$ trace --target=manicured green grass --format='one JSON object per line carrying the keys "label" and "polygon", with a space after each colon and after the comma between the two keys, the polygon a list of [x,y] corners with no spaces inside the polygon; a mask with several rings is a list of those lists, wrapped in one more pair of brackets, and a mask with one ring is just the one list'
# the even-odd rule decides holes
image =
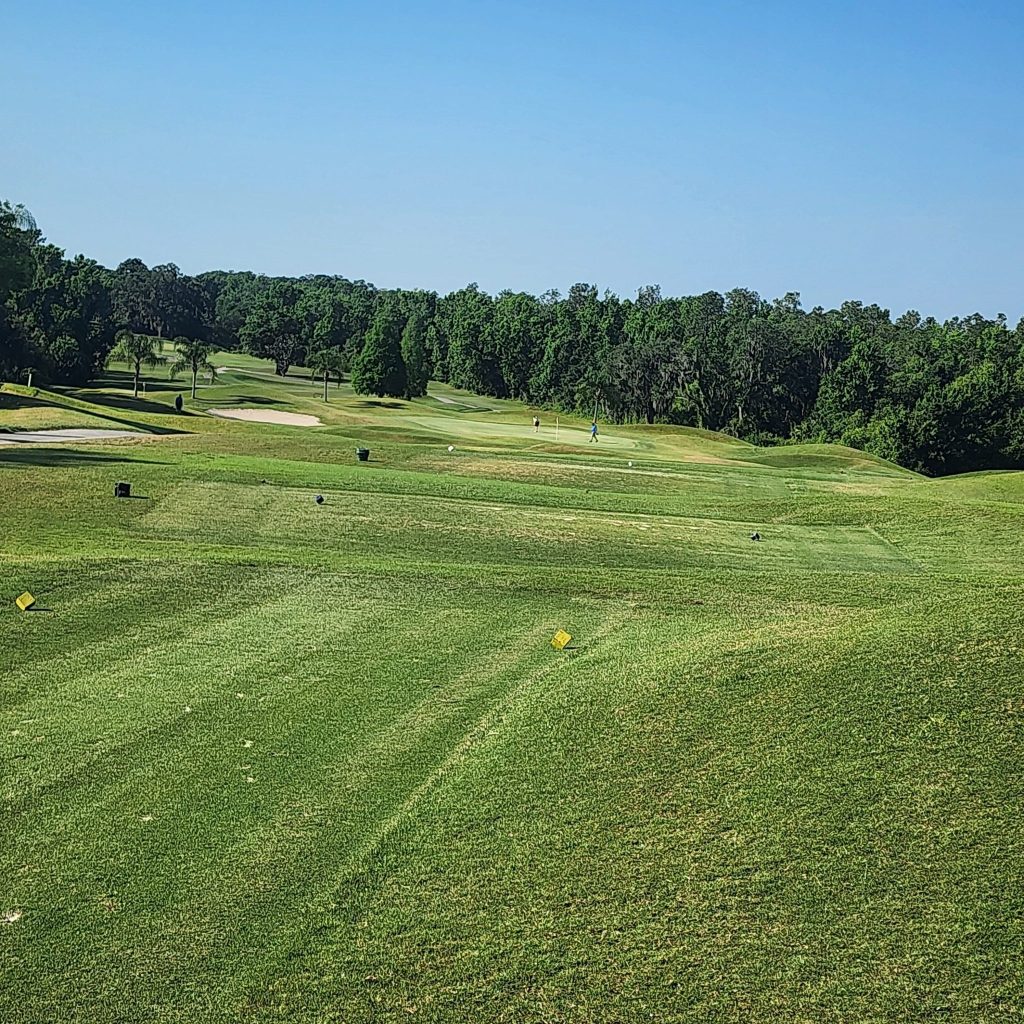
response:
{"label": "manicured green grass", "polygon": [[[607,429],[590,446],[583,422],[545,415],[537,436],[524,408],[432,386],[429,398],[376,404],[331,386],[329,403],[299,372],[277,381],[266,363],[222,353],[227,371],[193,403],[186,388],[153,377],[137,402],[119,368],[92,390],[2,394],[0,427],[103,425],[151,434],[141,442],[0,447],[0,1020],[13,1022],[690,1021],[1019,1021],[1024,1013],[1024,848],[1022,816],[1024,476],[994,473],[932,482],[852,451],[822,445],[763,450],[717,435],[661,428]],[[228,421],[205,413],[237,407],[313,413],[324,426],[301,428]],[[12,598],[28,588],[43,610],[21,615]],[[563,626],[575,639],[559,654],[547,641]],[[131,480],[136,499],[112,498],[116,479]]]}

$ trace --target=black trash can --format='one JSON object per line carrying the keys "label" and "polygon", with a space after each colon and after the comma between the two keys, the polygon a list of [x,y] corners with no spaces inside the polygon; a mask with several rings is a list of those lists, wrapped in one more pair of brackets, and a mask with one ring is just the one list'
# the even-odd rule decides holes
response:
{"label": "black trash can", "polygon": [[126,498],[130,497],[131,491],[131,485],[127,482],[115,482],[114,493],[115,498]]}
{"label": "black trash can", "polygon": [[356,448],[356,454],[359,461],[366,462],[369,460],[370,450],[366,448]]}

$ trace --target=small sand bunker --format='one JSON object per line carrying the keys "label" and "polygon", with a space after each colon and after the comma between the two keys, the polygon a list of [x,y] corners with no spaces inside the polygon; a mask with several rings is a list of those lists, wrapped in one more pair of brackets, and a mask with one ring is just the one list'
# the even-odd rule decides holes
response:
{"label": "small sand bunker", "polygon": [[34,443],[43,444],[47,443],[132,438],[144,438],[153,436],[144,433],[129,431],[83,428],[46,430],[0,433],[0,445],[10,445]]}
{"label": "small sand bunker", "polygon": [[322,425],[321,421],[317,416],[270,410],[248,409],[223,409],[221,410],[210,410],[211,414],[218,417],[271,424],[312,427]]}

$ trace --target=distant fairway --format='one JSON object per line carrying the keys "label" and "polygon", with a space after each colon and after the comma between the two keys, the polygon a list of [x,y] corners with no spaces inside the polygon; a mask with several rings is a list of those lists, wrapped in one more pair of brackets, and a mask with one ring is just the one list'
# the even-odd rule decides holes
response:
{"label": "distant fairway", "polygon": [[[88,392],[0,393],[0,432],[66,428],[138,430],[141,440],[0,447],[0,1022],[20,1022],[705,1021],[758,1022],[1020,1021],[1024,1013],[1024,667],[1024,475],[999,473],[930,481],[858,452],[823,445],[765,450],[699,431],[603,426],[598,444],[588,444],[585,421],[546,414],[534,435],[530,409],[437,386],[416,402],[370,401],[293,376],[277,381],[265,362],[221,353],[224,376],[177,416],[171,402],[182,387],[153,379],[135,403],[118,373]],[[290,427],[214,418],[206,411],[249,407],[318,416],[323,427]],[[558,627],[575,635],[571,649],[556,654],[548,642]],[[29,589],[43,611],[21,615],[12,600]],[[115,480],[131,481],[134,499],[113,499]]]}

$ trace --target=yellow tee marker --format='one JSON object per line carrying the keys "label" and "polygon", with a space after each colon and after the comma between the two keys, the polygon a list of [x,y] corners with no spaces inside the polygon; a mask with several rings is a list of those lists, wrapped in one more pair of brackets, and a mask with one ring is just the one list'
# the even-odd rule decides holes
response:
{"label": "yellow tee marker", "polygon": [[17,597],[15,602],[20,611],[25,611],[35,604],[36,600],[32,594],[26,591],[18,597]]}
{"label": "yellow tee marker", "polygon": [[557,650],[562,650],[571,641],[572,637],[570,634],[565,631],[560,629],[555,634],[551,641],[551,646]]}

